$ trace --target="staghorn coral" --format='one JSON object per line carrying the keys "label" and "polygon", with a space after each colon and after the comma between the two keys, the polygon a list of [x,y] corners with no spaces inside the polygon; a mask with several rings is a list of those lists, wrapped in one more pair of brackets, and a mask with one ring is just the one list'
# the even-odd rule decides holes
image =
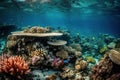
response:
{"label": "staghorn coral", "polygon": [[85,60],[79,59],[77,59],[75,63],[75,70],[77,71],[86,69],[88,64]]}
{"label": "staghorn coral", "polygon": [[30,73],[30,70],[28,64],[26,63],[22,57],[18,56],[1,56],[0,59],[0,66],[1,64],[0,69],[0,73],[5,74],[3,75],[7,75],[7,74],[16,78],[17,79],[23,79],[23,75],[24,76]]}
{"label": "staghorn coral", "polygon": [[116,64],[120,65],[120,52],[119,52],[115,50],[110,50],[109,52],[109,56],[112,61]]}

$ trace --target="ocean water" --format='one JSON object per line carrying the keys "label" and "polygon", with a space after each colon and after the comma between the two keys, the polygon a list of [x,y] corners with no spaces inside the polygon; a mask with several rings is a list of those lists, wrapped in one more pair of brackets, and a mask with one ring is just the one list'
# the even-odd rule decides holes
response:
{"label": "ocean water", "polygon": [[[57,0],[48,2],[46,1],[43,3],[36,2],[32,3],[22,2],[18,1],[19,2],[13,3],[12,2],[8,4],[4,2],[3,1],[3,5],[1,1],[1,5],[0,14],[1,12],[0,19],[0,24],[14,24],[19,27],[23,27],[31,25],[51,26],[54,27],[63,27],[69,29],[74,32],[71,33],[79,33],[85,35],[97,35],[100,33],[108,34],[113,35],[119,37],[120,33],[119,34],[119,29],[120,23],[119,25],[120,19],[119,4],[119,2],[117,7],[113,8],[111,8],[115,6],[115,1],[113,6],[112,2],[111,5],[108,0],[108,3],[112,6],[103,6],[102,3],[95,4],[93,5],[93,4],[88,1],[88,3],[86,3],[86,1],[82,3],[77,4],[77,1],[79,2],[79,0],[75,0],[76,2],[72,3],[67,3],[73,0],[57,1]],[[97,7],[95,6],[99,5],[101,4],[102,7]],[[94,0],[90,0],[94,3],[96,2]],[[91,9],[92,4],[93,6]],[[22,4],[25,3],[27,4]],[[105,4],[104,2],[103,4]],[[91,4],[91,6],[89,5]],[[117,3],[116,4],[117,6]]]}

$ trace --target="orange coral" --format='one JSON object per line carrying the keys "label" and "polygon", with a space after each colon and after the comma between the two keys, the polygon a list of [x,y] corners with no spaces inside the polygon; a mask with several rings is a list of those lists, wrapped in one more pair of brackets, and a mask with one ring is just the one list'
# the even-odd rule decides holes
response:
{"label": "orange coral", "polygon": [[24,60],[22,57],[18,56],[12,56],[8,57],[2,56],[0,58],[0,73],[8,74],[17,78],[19,79],[23,78],[21,77],[30,73],[30,70],[28,65]]}

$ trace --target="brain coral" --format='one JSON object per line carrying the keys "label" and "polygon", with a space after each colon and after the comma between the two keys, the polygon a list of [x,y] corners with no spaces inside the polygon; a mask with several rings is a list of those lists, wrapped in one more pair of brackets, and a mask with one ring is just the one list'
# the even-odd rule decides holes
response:
{"label": "brain coral", "polygon": [[117,64],[120,65],[120,52],[119,52],[115,50],[110,50],[109,52],[109,56],[112,61]]}

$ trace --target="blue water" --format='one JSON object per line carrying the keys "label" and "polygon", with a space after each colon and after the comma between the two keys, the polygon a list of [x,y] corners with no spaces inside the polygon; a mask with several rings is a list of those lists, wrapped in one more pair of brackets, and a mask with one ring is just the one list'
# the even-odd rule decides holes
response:
{"label": "blue water", "polygon": [[19,27],[32,26],[37,25],[46,26],[50,26],[55,28],[58,27],[62,27],[67,29],[71,31],[76,34],[77,33],[79,33],[83,35],[93,35],[91,36],[98,35],[100,33],[109,34],[118,37],[120,36],[120,15],[118,14],[112,14],[106,13],[102,14],[96,10],[95,12],[90,13],[90,11],[86,9],[86,11],[88,12],[84,13],[79,9],[63,10],[58,8],[52,7],[47,8],[49,7],[44,6],[44,8],[39,10],[31,11],[28,8],[28,11],[23,11],[20,9],[12,8],[14,9],[5,10],[1,10],[0,20],[0,24],[14,24],[18,26]]}

